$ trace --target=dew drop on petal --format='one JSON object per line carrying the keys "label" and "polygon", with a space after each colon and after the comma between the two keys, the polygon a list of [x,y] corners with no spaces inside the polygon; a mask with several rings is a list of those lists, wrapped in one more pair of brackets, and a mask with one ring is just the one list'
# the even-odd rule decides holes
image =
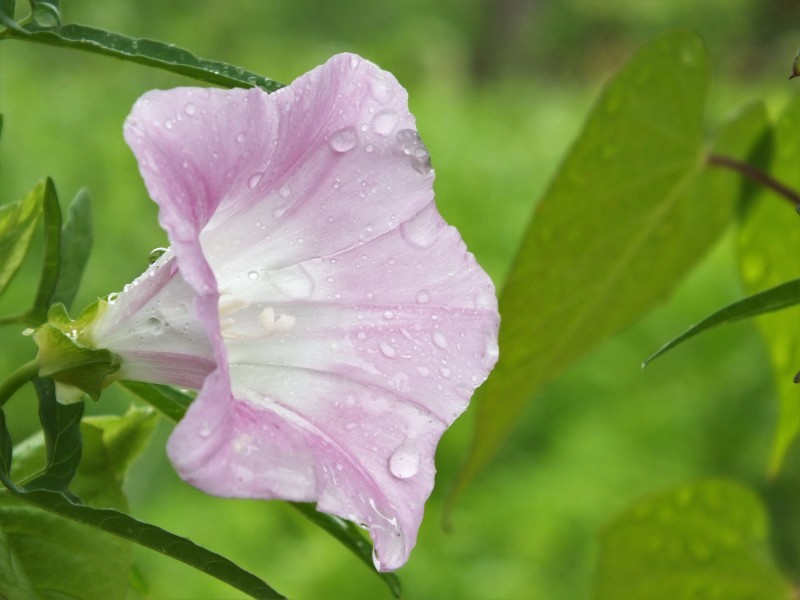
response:
{"label": "dew drop on petal", "polygon": [[196,106],[192,103],[190,102],[185,105],[184,110],[186,114],[191,116],[195,114],[196,114]]}
{"label": "dew drop on petal", "polygon": [[300,265],[296,265],[271,272],[269,272],[269,280],[276,288],[287,296],[294,299],[306,299],[310,297],[314,290],[314,281],[308,272]]}
{"label": "dew drop on petal", "polygon": [[381,103],[385,103],[390,100],[392,91],[389,83],[383,75],[378,74],[370,80],[370,90],[373,97]]}
{"label": "dew drop on petal", "polygon": [[329,143],[333,150],[339,153],[347,152],[353,149],[358,143],[358,137],[357,133],[353,127],[349,126],[336,131],[330,136]]}
{"label": "dew drop on petal", "polygon": [[432,334],[432,340],[435,346],[443,350],[448,348],[448,344],[447,340],[444,335],[437,331]]}
{"label": "dew drop on petal", "polygon": [[162,321],[155,317],[150,317],[147,321],[147,325],[149,330],[151,334],[156,335],[160,335],[162,332]]}
{"label": "dew drop on petal", "polygon": [[385,319],[390,320],[394,318],[394,312],[390,310],[386,310],[385,312],[384,310],[383,316]]}
{"label": "dew drop on petal", "polygon": [[251,280],[256,280],[259,278],[259,274],[257,271],[253,270],[248,272],[248,278]]}
{"label": "dew drop on petal", "polygon": [[119,293],[114,292],[114,293],[109,294],[107,298],[107,302],[112,305],[114,304],[119,296]]}
{"label": "dew drop on petal", "polygon": [[393,346],[386,342],[381,342],[379,346],[381,351],[385,356],[389,358],[393,358],[397,356],[397,351]]}
{"label": "dew drop on petal", "polygon": [[289,197],[291,194],[291,189],[289,185],[285,183],[284,187],[283,185],[279,191],[279,193],[280,197],[285,199]]}
{"label": "dew drop on petal", "polygon": [[400,445],[392,454],[389,460],[389,468],[392,475],[399,479],[407,479],[416,475],[419,469],[420,459],[420,455],[416,448],[411,444],[406,442]]}
{"label": "dew drop on petal", "polygon": [[416,295],[416,302],[420,304],[427,304],[430,300],[430,293],[426,290],[420,290]]}
{"label": "dew drop on petal", "polygon": [[360,63],[360,62],[359,58],[355,56],[351,56],[349,62],[349,63],[351,69],[356,69]]}
{"label": "dew drop on petal", "polygon": [[417,131],[412,129],[403,129],[397,132],[396,137],[397,143],[403,153],[409,156],[412,167],[419,173],[427,175],[431,170],[431,165],[430,156],[425,145],[422,141]]}
{"label": "dew drop on petal", "polygon": [[423,209],[416,215],[407,221],[400,224],[400,232],[403,239],[412,246],[419,248],[427,248],[433,245],[437,238],[442,228],[441,222],[438,218],[434,204],[432,201],[427,207]]}
{"label": "dew drop on petal", "polygon": [[250,176],[247,182],[248,186],[251,190],[256,188],[261,180],[264,174],[263,172],[257,172]]}
{"label": "dew drop on petal", "polygon": [[385,136],[391,134],[398,120],[398,115],[393,109],[384,109],[375,114],[371,122],[371,127],[374,132],[380,135]]}
{"label": "dew drop on petal", "polygon": [[241,132],[242,133],[237,134],[236,138],[235,138],[237,143],[241,143],[245,141],[246,137],[245,133]]}
{"label": "dew drop on petal", "polygon": [[490,365],[495,363],[499,355],[499,349],[496,338],[494,336],[490,336],[486,341],[484,352],[483,361],[486,366]]}

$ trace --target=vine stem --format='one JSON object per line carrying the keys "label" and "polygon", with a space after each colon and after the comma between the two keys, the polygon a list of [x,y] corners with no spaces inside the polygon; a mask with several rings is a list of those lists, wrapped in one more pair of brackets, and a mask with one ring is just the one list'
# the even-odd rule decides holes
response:
{"label": "vine stem", "polygon": [[800,207],[800,194],[793,189],[777,180],[760,170],[748,164],[729,157],[711,153],[708,157],[707,161],[709,165],[724,167],[735,171],[764,186],[774,191],[789,201],[793,203],[796,207]]}
{"label": "vine stem", "polygon": [[37,360],[34,359],[24,364],[17,369],[4,381],[0,385],[0,407],[4,406],[8,399],[10,399],[18,389],[38,375],[40,366]]}

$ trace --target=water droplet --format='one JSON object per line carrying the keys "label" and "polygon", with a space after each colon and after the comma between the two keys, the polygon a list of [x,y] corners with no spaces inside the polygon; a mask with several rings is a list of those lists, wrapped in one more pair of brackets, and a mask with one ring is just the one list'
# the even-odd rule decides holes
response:
{"label": "water droplet", "polygon": [[441,367],[439,370],[440,374],[445,378],[449,378],[451,374],[451,369],[447,367]]}
{"label": "water droplet", "polygon": [[346,424],[345,428],[349,431],[351,431],[357,427],[357,424],[353,422],[350,422]]}
{"label": "water droplet", "polygon": [[253,270],[248,272],[248,278],[251,280],[256,280],[259,278],[259,274],[257,271]]}
{"label": "water droplet", "polygon": [[486,341],[484,350],[484,354],[483,361],[486,366],[493,365],[496,361],[499,355],[499,348],[496,340],[494,336],[490,336]]}
{"label": "water droplet", "polygon": [[399,479],[406,479],[415,476],[419,469],[420,459],[420,455],[415,446],[410,443],[405,442],[394,451],[389,460],[389,469],[393,476]]}
{"label": "water droplet", "polygon": [[339,189],[340,185],[340,181],[337,178],[332,184],[332,188],[335,189]]}
{"label": "water droplet", "polygon": [[162,321],[155,317],[150,317],[147,321],[148,328],[153,335],[160,335],[162,331]]}
{"label": "water droplet", "polygon": [[174,121],[170,120],[166,120],[164,123],[165,128],[170,130],[173,129],[174,125]]}
{"label": "water droplet", "polygon": [[448,344],[447,340],[444,335],[437,331],[432,334],[432,340],[435,346],[443,350],[448,348]]}
{"label": "water droplet", "polygon": [[384,104],[390,100],[392,92],[391,85],[383,75],[379,74],[370,80],[370,91],[375,99]]}
{"label": "water droplet", "polygon": [[251,190],[256,188],[261,180],[264,174],[263,172],[257,172],[250,176],[247,182],[248,186]]}
{"label": "water droplet", "polygon": [[360,62],[359,58],[355,56],[351,56],[349,60],[349,64],[351,69],[356,69],[360,63]]}
{"label": "water droplet", "polygon": [[119,293],[114,292],[114,293],[109,294],[107,297],[107,302],[112,305],[114,304],[119,296]]}
{"label": "water droplet", "polygon": [[368,153],[372,153],[374,150],[374,146],[371,144],[367,144],[365,147],[365,151]]}
{"label": "water droplet", "polygon": [[184,110],[187,115],[191,116],[195,114],[196,114],[196,106],[192,103],[190,102],[185,105]]}
{"label": "water droplet", "polygon": [[407,221],[401,223],[400,228],[401,235],[406,242],[415,247],[420,248],[427,248],[434,244],[443,226],[443,222],[436,211],[435,203],[431,202],[428,206],[423,209],[416,215]]}
{"label": "water droplet", "polygon": [[381,351],[385,356],[389,358],[393,358],[397,356],[397,351],[393,346],[386,342],[381,342],[379,346]]}
{"label": "water droplet", "polygon": [[334,132],[329,139],[329,144],[333,150],[339,153],[347,152],[353,149],[358,143],[358,137],[357,133],[353,127],[345,127]]}
{"label": "water droplet", "polygon": [[430,375],[430,370],[428,367],[424,366],[417,366],[416,369],[417,373],[422,376],[426,377]]}
{"label": "water droplet", "polygon": [[384,310],[383,316],[385,319],[390,320],[394,318],[394,312],[390,310],[386,310],[385,312]]}
{"label": "water droplet", "polygon": [[371,127],[374,132],[380,135],[385,136],[391,134],[398,121],[398,115],[394,110],[386,108],[380,111],[375,114],[371,122]]}
{"label": "water droplet", "polygon": [[162,255],[168,251],[168,248],[159,247],[151,251],[148,257],[148,261],[150,265],[154,264]]}
{"label": "water droplet", "polygon": [[236,138],[235,138],[237,143],[241,143],[245,141],[246,137],[245,133],[241,132],[242,133],[237,134]]}
{"label": "water droplet", "polygon": [[270,272],[269,277],[270,282],[279,290],[287,296],[294,299],[306,299],[310,297],[314,290],[314,281],[309,273],[300,265],[295,265],[286,268]]}
{"label": "water droplet", "polygon": [[427,304],[430,300],[430,293],[425,290],[420,290],[416,295],[416,302],[420,304]]}
{"label": "water droplet", "polygon": [[409,156],[412,167],[418,172],[422,174],[428,174],[432,170],[430,156],[425,145],[422,141],[417,131],[412,129],[401,129],[396,135],[396,140],[403,153]]}
{"label": "water droplet", "polygon": [[288,198],[291,194],[291,189],[289,185],[285,184],[279,191],[279,195],[284,199]]}

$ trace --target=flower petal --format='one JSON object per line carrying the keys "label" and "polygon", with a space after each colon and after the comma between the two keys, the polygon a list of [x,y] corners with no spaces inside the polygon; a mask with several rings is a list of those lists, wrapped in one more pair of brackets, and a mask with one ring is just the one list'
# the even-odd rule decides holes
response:
{"label": "flower petal", "polygon": [[319,509],[365,524],[375,542],[377,567],[387,571],[402,566],[415,542],[424,504],[433,486],[435,446],[444,430],[465,408],[474,389],[484,380],[497,358],[497,316],[493,285],[465,248],[457,232],[442,221],[434,206],[430,163],[407,106],[407,95],[392,76],[354,55],[339,55],[270,96],[259,90],[200,90],[187,88],[146,94],[136,105],[124,128],[152,198],[160,205],[160,220],[171,240],[181,276],[196,293],[194,310],[211,343],[216,367],[167,444],[170,457],[181,476],[203,490],[223,496],[317,501]]}

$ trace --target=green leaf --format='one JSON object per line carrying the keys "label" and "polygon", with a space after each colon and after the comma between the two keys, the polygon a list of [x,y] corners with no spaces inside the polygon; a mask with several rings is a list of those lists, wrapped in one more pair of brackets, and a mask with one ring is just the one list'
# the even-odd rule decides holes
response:
{"label": "green leaf", "polygon": [[767,518],[763,505],[751,491],[735,483],[723,481],[704,481],[675,489],[636,502],[605,529],[600,538],[600,554],[594,598],[598,600],[686,600],[700,598],[723,598],[727,600],[785,600],[792,597],[791,586],[782,576],[770,556]]}
{"label": "green leaf", "polygon": [[730,323],[772,312],[782,310],[800,303],[800,278],[778,286],[736,302],[712,314],[689,328],[683,333],[666,344],[643,362],[643,367],[659,356],[683,342],[704,331],[722,324]]}
{"label": "green leaf", "polygon": [[42,212],[42,204],[45,191],[45,182],[38,184],[32,191],[19,201],[0,207],[0,296],[3,293],[17,272],[28,252],[36,224]]}
{"label": "green leaf", "polygon": [[42,427],[46,450],[46,459],[44,472],[26,485],[26,489],[46,489],[56,491],[67,491],[81,461],[82,449],[82,441],[80,425],[84,407],[82,402],[70,405],[62,405],[56,399],[54,381],[37,378],[33,381],[39,400],[39,416]]}
{"label": "green leaf", "polygon": [[[373,547],[355,525],[347,521],[325,513],[318,512],[313,504],[288,502],[310,521],[326,531],[357,556],[368,566],[369,570],[382,578],[396,597],[401,597],[401,586],[398,577],[391,573],[382,573],[375,571],[372,559]],[[117,383],[131,393],[148,403],[170,419],[176,422],[180,421],[195,397],[193,393],[183,392],[169,386],[139,382],[122,381]]]}
{"label": "green leaf", "polygon": [[118,384],[131,393],[148,403],[165,416],[175,422],[180,421],[194,398],[194,394],[180,391],[172,387],[165,385],[131,381],[122,381]]}
{"label": "green leaf", "polygon": [[[54,600],[71,599],[92,600],[100,598],[124,598],[128,587],[127,579],[131,566],[132,556],[129,542],[91,529],[42,510],[22,500],[6,494],[0,494],[0,585],[5,599]],[[37,492],[59,495],[55,492]]]}
{"label": "green leaf", "polygon": [[[792,204],[770,190],[758,188],[754,196],[746,199],[742,207],[737,238],[738,259],[741,278],[746,294],[755,294],[800,277],[800,222]],[[792,309],[759,318],[756,323],[767,345],[776,381],[775,390],[780,399],[780,414],[769,466],[773,473],[780,469],[784,456],[800,431],[800,386],[793,384],[792,377],[800,368],[800,344],[798,344],[800,309]],[[796,167],[800,162],[800,96],[795,96],[785,109],[772,130],[772,136],[761,144],[759,153],[753,156],[752,163],[763,169],[768,169],[769,175],[795,190],[800,189],[800,173]]]}
{"label": "green leaf", "polygon": [[226,63],[199,58],[188,51],[173,45],[147,39],[138,39],[85,26],[74,24],[52,27],[41,27],[35,23],[24,28],[9,28],[4,34],[9,37],[60,47],[65,47],[109,56],[128,61],[162,69],[208,83],[225,87],[248,87],[257,86],[269,92],[279,89],[284,85],[267,78]]}
{"label": "green leaf", "polygon": [[68,209],[66,220],[62,228],[60,249],[61,257],[60,275],[51,302],[64,304],[69,310],[77,293],[83,273],[91,251],[93,240],[91,217],[91,206],[88,194],[83,188],[78,193]]}
{"label": "green leaf", "polygon": [[[277,592],[252,574],[243,570],[227,559],[203,548],[186,539],[140,521],[120,511],[107,508],[95,508],[74,502],[62,493],[46,490],[27,490],[14,484],[11,480],[7,469],[0,470],[0,479],[12,496],[27,503],[64,518],[92,527],[155,550],[187,564],[221,580],[255,598],[283,598]],[[0,465],[8,466],[11,459],[10,437],[3,412],[0,410]],[[111,447],[116,446],[116,451],[106,449],[106,456],[123,453],[128,445],[118,427],[117,432],[102,436],[104,445],[112,441]],[[125,594],[88,594],[82,592],[73,594],[78,598],[120,597]],[[106,564],[105,560],[85,561],[85,566],[97,570],[97,564]],[[9,571],[13,575],[19,571],[13,567],[3,568],[0,564],[0,578]],[[70,546],[58,538],[49,544],[59,547]],[[128,587],[129,565],[123,576],[124,590]],[[86,456],[91,456],[96,452],[87,445]],[[52,568],[55,558],[43,562]],[[80,468],[76,481],[76,489],[82,474]],[[0,551],[0,559],[10,553]],[[13,588],[9,587],[0,587],[4,592]],[[36,522],[43,522],[42,518],[32,520]],[[19,597],[29,597],[20,592]],[[70,564],[67,556],[64,564]],[[135,441],[134,447],[140,445]]]}
{"label": "green leaf", "polygon": [[[370,570],[374,570],[372,557],[373,553],[372,545],[363,535],[357,526],[350,522],[340,518],[317,511],[315,504],[303,503],[289,503],[307,519],[327,532],[355,554]],[[392,573],[385,573],[375,572],[382,578],[396,598],[402,598],[402,588],[398,577]]]}
{"label": "green leaf", "polygon": [[[688,32],[665,35],[641,50],[608,85],[533,216],[500,299],[500,361],[478,396],[476,426],[472,446],[451,499],[455,497],[495,454],[535,392],[596,345],[635,321],[666,297],[717,238],[732,214],[733,194],[703,197],[708,189],[736,190],[737,179],[728,173],[702,173],[705,161],[703,116],[709,71],[706,54],[701,42]],[[748,151],[751,140],[736,144]]]}
{"label": "green leaf", "polygon": [[59,278],[61,261],[60,256],[62,217],[57,195],[53,181],[48,177],[45,181],[42,199],[45,231],[44,242],[44,255],[39,285],[32,309],[28,312],[28,322],[37,325],[46,321],[48,312]]}

